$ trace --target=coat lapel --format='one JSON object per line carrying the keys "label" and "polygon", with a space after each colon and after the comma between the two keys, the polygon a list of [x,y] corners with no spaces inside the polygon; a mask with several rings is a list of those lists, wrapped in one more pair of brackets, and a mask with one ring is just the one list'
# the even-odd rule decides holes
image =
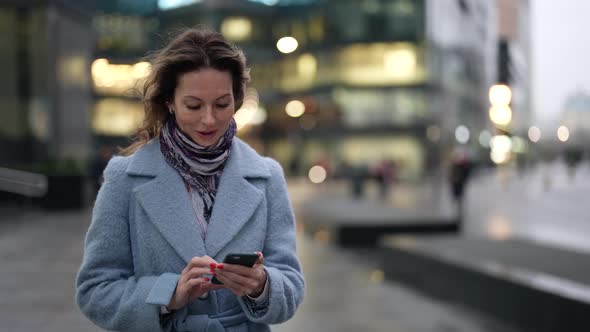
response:
{"label": "coat lapel", "polygon": [[206,251],[194,214],[188,193],[183,181],[177,172],[165,162],[159,148],[157,140],[149,143],[141,150],[137,152],[127,171],[130,174],[156,177],[152,180],[135,188],[136,197],[146,212],[150,220],[180,256],[188,263],[192,257],[205,255]]}
{"label": "coat lapel", "polygon": [[269,178],[270,173],[262,158],[252,149],[236,137],[233,142],[231,154],[227,161],[222,174],[211,217],[206,233],[206,238],[203,243],[189,197],[183,181],[178,173],[168,165],[160,151],[159,141],[155,138],[135,153],[127,171],[129,175],[150,176],[154,179],[137,187],[134,194],[148,215],[149,219],[180,256],[187,262],[194,256],[208,255],[214,257],[233,239],[252,216],[264,198],[264,192],[248,181],[249,178]]}
{"label": "coat lapel", "polygon": [[231,155],[226,163],[221,179],[216,197],[210,222],[206,233],[205,246],[209,255],[214,258],[237,234],[240,230],[250,219],[264,198],[264,192],[249,182],[247,178],[263,178],[271,176],[268,169],[260,156],[238,139],[234,139]]}

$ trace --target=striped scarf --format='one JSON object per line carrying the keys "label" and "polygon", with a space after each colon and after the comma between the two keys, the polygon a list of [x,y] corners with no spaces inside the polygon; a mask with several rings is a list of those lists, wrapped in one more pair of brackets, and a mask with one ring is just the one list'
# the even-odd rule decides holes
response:
{"label": "striped scarf", "polygon": [[217,143],[209,147],[203,147],[196,143],[188,136],[183,133],[177,126],[173,117],[163,126],[159,137],[161,150],[168,164],[172,166],[180,175],[187,185],[196,190],[199,194],[203,202],[203,216],[208,224],[210,219],[216,194],[219,176],[223,169],[224,165],[230,154],[233,139],[237,131],[237,127],[234,119],[232,118],[229,126],[224,135],[219,139]]}

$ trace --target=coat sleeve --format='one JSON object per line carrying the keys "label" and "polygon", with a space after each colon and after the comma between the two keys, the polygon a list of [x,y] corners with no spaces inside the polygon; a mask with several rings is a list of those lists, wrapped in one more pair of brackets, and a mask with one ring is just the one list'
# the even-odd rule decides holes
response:
{"label": "coat sleeve", "polygon": [[97,197],[90,226],[86,237],[83,260],[76,279],[76,300],[81,312],[97,325],[107,330],[128,331],[161,331],[160,320],[160,305],[168,305],[180,275],[168,273],[158,276],[135,277],[134,273],[129,228],[129,202],[131,183],[125,171],[127,163],[126,157],[115,157],[109,163],[104,172],[104,182]]}
{"label": "coat sleeve", "polygon": [[265,267],[270,285],[267,308],[253,307],[252,303],[240,298],[240,303],[250,320],[257,323],[274,324],[285,322],[293,316],[303,299],[305,288],[303,275],[296,252],[296,243],[295,220],[288,194],[286,183],[281,166],[275,161],[267,158],[271,174],[266,194],[268,202],[268,223],[263,252],[265,261]]}

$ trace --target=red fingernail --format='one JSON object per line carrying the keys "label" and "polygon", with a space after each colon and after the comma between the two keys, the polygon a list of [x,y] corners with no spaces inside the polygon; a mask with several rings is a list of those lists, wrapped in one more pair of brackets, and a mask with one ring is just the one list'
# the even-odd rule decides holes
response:
{"label": "red fingernail", "polygon": [[210,278],[204,278],[205,281],[210,281]]}
{"label": "red fingernail", "polygon": [[210,266],[213,270],[216,266],[216,263],[211,263]]}
{"label": "red fingernail", "polygon": [[216,267],[219,269],[223,269],[223,264],[220,264]]}

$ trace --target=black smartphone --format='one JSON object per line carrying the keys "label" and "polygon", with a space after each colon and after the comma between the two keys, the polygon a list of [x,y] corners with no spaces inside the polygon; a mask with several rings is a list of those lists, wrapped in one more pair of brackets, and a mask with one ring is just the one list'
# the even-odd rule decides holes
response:
{"label": "black smartphone", "polygon": [[[242,265],[242,266],[251,267],[255,264],[259,257],[256,253],[231,253],[226,255],[223,261],[223,263]],[[214,275],[210,283],[221,285],[222,284]]]}

